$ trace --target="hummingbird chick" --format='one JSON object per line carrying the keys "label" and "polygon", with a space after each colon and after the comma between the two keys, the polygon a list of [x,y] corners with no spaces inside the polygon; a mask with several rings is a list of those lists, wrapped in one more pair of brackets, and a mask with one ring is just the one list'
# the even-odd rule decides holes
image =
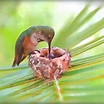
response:
{"label": "hummingbird chick", "polygon": [[49,51],[49,55],[50,57],[51,47],[51,42],[54,36],[54,32],[53,28],[52,28],[48,26],[34,26],[30,27],[21,33],[16,42],[15,49],[15,56],[14,61],[12,65],[12,67],[13,67],[20,64],[21,60],[22,61],[30,54],[35,50],[36,50],[36,46],[37,46],[39,42],[44,41],[46,41],[48,44]]}

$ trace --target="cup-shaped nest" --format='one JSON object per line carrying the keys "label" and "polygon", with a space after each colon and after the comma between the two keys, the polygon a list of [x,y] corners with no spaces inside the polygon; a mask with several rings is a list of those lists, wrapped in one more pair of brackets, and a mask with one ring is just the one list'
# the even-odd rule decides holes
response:
{"label": "cup-shaped nest", "polygon": [[41,78],[47,80],[54,80],[54,76],[56,78],[60,78],[62,73],[66,72],[67,71],[70,66],[71,68],[71,56],[69,51],[67,50],[62,49],[57,47],[53,47],[52,49],[51,47],[51,55],[49,56],[48,52],[48,48],[44,48],[39,50],[35,50],[31,55],[30,53],[29,60],[29,64],[31,68],[32,68],[34,72],[34,76],[38,78]]}

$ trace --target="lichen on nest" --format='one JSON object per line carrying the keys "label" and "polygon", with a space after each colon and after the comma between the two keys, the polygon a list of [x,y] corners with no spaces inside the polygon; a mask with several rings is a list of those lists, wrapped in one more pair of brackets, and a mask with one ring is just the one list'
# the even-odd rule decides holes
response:
{"label": "lichen on nest", "polygon": [[69,51],[67,50],[62,49],[57,47],[52,47],[51,50],[51,54],[49,57],[48,52],[48,48],[43,48],[39,50],[36,50],[30,54],[29,58],[29,62],[28,62],[30,66],[33,70],[34,72],[34,76],[38,78],[39,78],[46,80],[50,80],[48,81],[54,80],[54,77],[58,78],[57,79],[61,77],[61,74],[67,71],[70,66],[71,68],[71,55]]}

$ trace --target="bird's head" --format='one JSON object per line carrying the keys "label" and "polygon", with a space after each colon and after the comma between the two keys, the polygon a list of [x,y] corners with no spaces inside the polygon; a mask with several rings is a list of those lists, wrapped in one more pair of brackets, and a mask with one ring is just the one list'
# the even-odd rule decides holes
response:
{"label": "bird's head", "polygon": [[54,31],[51,27],[47,26],[42,27],[38,28],[36,32],[38,41],[40,42],[41,41],[46,41],[48,43],[49,51],[49,55],[50,53],[51,47],[51,43],[54,36]]}
{"label": "bird's head", "polygon": [[31,35],[31,39],[34,44],[36,44],[42,41],[46,41],[48,43],[49,49],[49,54],[50,52],[51,42],[54,36],[54,32],[53,28],[52,28],[48,26],[37,26],[30,28],[34,31],[33,32]]}
{"label": "bird's head", "polygon": [[40,27],[37,26],[36,32],[36,36],[39,41],[46,41],[47,43],[51,43],[52,40],[54,36],[54,31],[51,27],[47,26],[38,26]]}

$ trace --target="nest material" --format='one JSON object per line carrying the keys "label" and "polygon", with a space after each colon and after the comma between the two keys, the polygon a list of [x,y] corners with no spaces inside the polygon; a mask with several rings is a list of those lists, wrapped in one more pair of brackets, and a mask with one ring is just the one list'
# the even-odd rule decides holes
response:
{"label": "nest material", "polygon": [[60,48],[56,47],[53,47],[51,50],[51,54],[52,55],[48,56],[48,48],[44,48],[39,50],[35,50],[29,57],[29,64],[31,68],[32,68],[34,72],[34,76],[38,78],[41,78],[47,80],[52,80],[55,78],[53,77],[60,78],[62,73],[66,72],[69,67],[71,67],[71,56],[69,51],[68,50],[64,50]]}

